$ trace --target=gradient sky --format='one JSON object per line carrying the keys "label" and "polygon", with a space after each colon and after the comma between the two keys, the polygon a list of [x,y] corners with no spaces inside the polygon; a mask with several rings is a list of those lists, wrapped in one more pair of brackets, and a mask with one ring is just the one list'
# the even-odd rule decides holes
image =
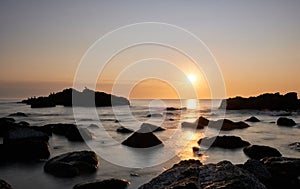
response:
{"label": "gradient sky", "polygon": [[[22,98],[35,95],[46,95],[53,91],[58,91],[66,87],[71,87],[77,66],[86,50],[99,38],[108,32],[122,26],[139,22],[162,22],[176,25],[186,29],[193,33],[205,43],[212,52],[220,66],[226,86],[227,96],[230,97],[238,95],[245,96],[255,95],[265,92],[282,92],[295,91],[300,93],[300,10],[300,0],[253,0],[249,1],[233,0],[180,1],[172,0],[160,1],[122,0],[116,1],[84,0],[53,0],[49,1],[37,0],[0,0],[0,98]],[[148,80],[140,83],[134,87],[130,97],[135,98],[175,98],[176,94],[173,87],[161,82]],[[210,93],[206,83],[198,80],[197,87],[202,98],[210,98]],[[109,91],[111,87],[109,75],[103,84],[99,84],[99,90]],[[177,75],[177,80],[188,83],[187,79]],[[169,73],[167,68],[162,67],[162,71]],[[132,78],[122,84],[130,84]]]}

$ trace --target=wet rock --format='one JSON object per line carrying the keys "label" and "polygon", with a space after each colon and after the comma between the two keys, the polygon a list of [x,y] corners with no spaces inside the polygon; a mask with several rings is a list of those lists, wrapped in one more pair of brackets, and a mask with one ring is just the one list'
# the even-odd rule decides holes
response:
{"label": "wet rock", "polygon": [[181,110],[185,110],[188,108],[184,107],[180,108],[172,107],[167,107],[166,110],[169,111],[174,111]]}
{"label": "wet rock", "polygon": [[253,116],[249,118],[244,121],[251,122],[259,122],[261,121],[257,118]]}
{"label": "wet rock", "polygon": [[165,131],[166,129],[162,127],[157,126],[149,123],[143,123],[140,128],[139,132],[152,132]]}
{"label": "wet rock", "polygon": [[259,160],[266,157],[280,157],[282,156],[280,152],[276,149],[268,146],[255,145],[252,145],[245,147],[243,150],[245,154],[249,157],[253,159],[255,159]]}
{"label": "wet rock", "polygon": [[55,134],[63,136],[65,136],[67,132],[70,128],[77,127],[75,124],[70,124],[58,123],[56,124],[48,124],[44,126],[46,127],[50,127],[52,128],[52,132]]}
{"label": "wet rock", "polygon": [[16,128],[8,131],[4,137],[3,140],[3,144],[8,144],[13,143],[18,141],[29,140],[38,140],[48,142],[49,138],[49,136],[42,132],[38,131],[35,130],[29,127],[19,127],[21,128]]}
{"label": "wet rock", "polygon": [[300,152],[300,142],[297,142],[289,144],[289,146],[290,148]]}
{"label": "wet rock", "polygon": [[97,156],[94,151],[79,151],[75,152],[71,152],[57,156],[53,158],[48,161],[47,162],[44,167],[44,171],[58,177],[74,177],[78,175],[88,173],[92,173],[96,171],[98,167],[99,164]]}
{"label": "wet rock", "polygon": [[11,129],[13,129],[19,125],[17,124],[16,124],[14,119],[13,118],[9,118],[3,117],[4,118],[0,118],[0,137],[2,137]]}
{"label": "wet rock", "polygon": [[266,189],[266,187],[252,174],[238,167],[227,161],[223,161],[215,164],[202,165],[200,161],[194,160],[187,160],[175,165],[147,183],[141,186],[139,189],[150,189],[157,188],[155,189],[178,188],[196,188],[222,188],[239,189],[243,188],[256,189]]}
{"label": "wet rock", "polygon": [[149,114],[145,117],[151,118],[149,117],[159,118],[164,116],[161,114],[155,113],[153,114]]}
{"label": "wet rock", "polygon": [[89,182],[75,185],[73,188],[74,189],[101,189],[99,188],[108,189],[126,189],[129,185],[130,184],[127,180],[121,179],[113,179],[115,178],[107,180],[99,181]]}
{"label": "wet rock", "polygon": [[124,133],[125,134],[135,132],[131,129],[129,129],[122,126],[118,127],[116,131],[119,133]]}
{"label": "wet rock", "polygon": [[261,162],[257,160],[253,159],[250,159],[246,161],[242,167],[244,169],[250,172],[263,183],[268,183],[272,176],[270,172],[268,170],[266,166]]}
{"label": "wet rock", "polygon": [[99,126],[95,124],[91,124],[88,128],[93,129],[99,129]]}
{"label": "wet rock", "polygon": [[206,137],[199,140],[198,142],[200,146],[209,147],[216,147],[228,149],[242,148],[243,147],[248,146],[251,144],[248,142],[243,140],[239,137],[235,136],[229,136],[223,135],[225,136],[217,136],[208,138]]}
{"label": "wet rock", "polygon": [[191,123],[192,122],[184,122],[181,124],[183,128],[184,127],[188,127],[196,129],[203,129],[204,127],[208,125],[209,121],[209,120],[201,116],[202,117],[199,117],[196,121]]}
{"label": "wet rock", "polygon": [[148,128],[148,130],[145,129],[141,130],[141,129],[135,132],[131,135],[124,141],[123,140],[122,144],[130,147],[139,148],[147,148],[157,146],[162,146],[163,144],[161,140],[153,134],[152,130]]}
{"label": "wet rock", "polygon": [[300,185],[300,178],[299,180],[300,174],[300,159],[298,158],[277,157],[268,157],[270,158],[265,158],[260,161],[265,165],[272,176],[271,180],[268,185],[268,188],[277,189],[285,188],[294,189],[298,189]]}
{"label": "wet rock", "polygon": [[0,189],[12,189],[11,185],[10,185],[5,181],[1,179],[0,180]]}
{"label": "wet rock", "polygon": [[18,123],[16,123],[20,126],[29,126],[31,125],[27,122],[25,121],[21,121]]}
{"label": "wet rock", "polygon": [[25,113],[21,112],[17,112],[17,113],[10,114],[9,116],[14,117],[28,117]]}
{"label": "wet rock", "polygon": [[287,118],[283,117],[279,117],[281,118],[278,118],[277,123],[278,126],[295,126],[296,124],[294,120]]}
{"label": "wet rock", "polygon": [[65,137],[70,141],[84,142],[86,140],[91,140],[92,138],[92,134],[87,130],[89,129],[83,128],[79,128],[79,129],[76,127],[70,127],[68,131],[66,132]]}
{"label": "wet rock", "polygon": [[271,94],[263,94],[256,97],[252,97],[246,98],[240,97],[230,98],[226,100],[223,100],[220,107],[221,109],[236,110],[246,109],[259,110],[295,110],[299,109],[299,105],[297,95],[297,93],[293,92],[291,92],[284,95],[280,95],[279,93]]}

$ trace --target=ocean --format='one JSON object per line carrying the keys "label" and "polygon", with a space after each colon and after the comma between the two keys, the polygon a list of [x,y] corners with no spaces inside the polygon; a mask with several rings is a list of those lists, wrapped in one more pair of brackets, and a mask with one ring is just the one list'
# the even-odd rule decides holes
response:
{"label": "ocean", "polygon": [[[226,111],[218,109],[222,100],[204,100],[186,99],[184,100],[131,100],[131,106],[87,108],[78,108],[74,110],[70,107],[59,106],[52,108],[31,109],[28,105],[20,104],[15,101],[4,100],[0,101],[0,117],[5,117],[12,113],[21,112],[26,113],[29,117],[13,117],[18,121],[25,121],[34,126],[41,126],[52,123],[76,123],[79,128],[85,128],[92,134],[93,139],[85,143],[79,142],[70,142],[65,138],[54,134],[50,139],[49,146],[52,157],[63,153],[88,149],[96,152],[99,156],[100,164],[98,171],[94,174],[80,176],[73,178],[57,178],[44,172],[43,168],[44,162],[20,163],[11,163],[0,166],[0,178],[11,184],[14,189],[35,188],[51,189],[58,188],[65,188],[70,189],[76,184],[89,181],[116,178],[127,179],[132,184],[127,188],[136,188],[162,172],[181,160],[190,159],[199,159],[203,164],[216,163],[223,160],[228,160],[236,164],[245,162],[248,158],[241,149],[232,150],[213,148],[201,151],[201,155],[194,154],[191,147],[198,146],[197,141],[204,136],[217,135],[233,135],[238,136],[252,144],[265,145],[277,148],[283,156],[300,158],[300,152],[290,148],[289,144],[300,141],[300,128],[296,127],[280,127],[275,124],[280,115],[287,113],[282,111],[231,110]],[[141,124],[146,122],[157,125],[168,129],[154,134],[165,143],[163,147],[144,150],[127,147],[121,144],[130,134],[118,134],[116,130],[120,125],[137,131]],[[262,121],[254,123],[248,123],[251,127],[245,129],[229,131],[214,131],[210,129],[196,130],[180,127],[183,121],[195,121],[200,115],[212,120],[216,120],[225,118],[234,121],[243,121],[253,115]],[[300,124],[300,112],[292,112],[288,117],[293,119],[296,123]],[[183,110],[165,111],[165,107],[187,107]],[[148,117],[149,114],[155,115],[159,114],[164,116],[156,116]]]}

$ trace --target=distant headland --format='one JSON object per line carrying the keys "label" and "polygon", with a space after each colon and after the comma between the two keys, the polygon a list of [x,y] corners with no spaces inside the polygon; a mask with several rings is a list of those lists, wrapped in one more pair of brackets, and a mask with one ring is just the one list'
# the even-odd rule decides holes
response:
{"label": "distant headland", "polygon": [[300,101],[297,96],[297,92],[291,92],[284,95],[277,93],[271,94],[273,93],[267,93],[254,97],[245,98],[241,97],[230,98],[226,100],[223,100],[221,104],[220,109],[235,110],[249,109],[250,110],[285,110],[289,111],[294,110],[299,110],[300,108]]}
{"label": "distant headland", "polygon": [[20,103],[26,103],[27,105],[31,105],[31,108],[36,108],[55,107],[56,105],[60,105],[68,107],[75,106],[81,106],[90,107],[94,106],[99,107],[109,106],[122,105],[130,105],[130,103],[128,99],[103,92],[94,91],[86,88],[81,92],[76,90],[77,89],[69,88],[68,89],[64,89],[63,91],[55,93],[51,93],[49,96],[45,97],[44,96],[40,97],[32,97],[21,101]]}

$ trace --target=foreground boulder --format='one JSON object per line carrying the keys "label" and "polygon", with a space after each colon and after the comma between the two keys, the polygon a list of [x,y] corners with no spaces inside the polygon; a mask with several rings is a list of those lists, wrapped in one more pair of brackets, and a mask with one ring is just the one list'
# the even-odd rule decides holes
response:
{"label": "foreground boulder", "polygon": [[199,140],[198,143],[200,146],[207,147],[216,147],[228,149],[242,148],[243,147],[248,146],[251,144],[248,142],[243,140],[239,137],[235,136],[229,136],[223,135],[225,136],[217,136],[208,138],[206,137]]}
{"label": "foreground boulder", "polygon": [[249,118],[244,121],[251,122],[259,122],[261,121],[257,118],[253,116]]}
{"label": "foreground boulder", "polygon": [[296,124],[294,120],[287,118],[283,117],[279,117],[281,118],[278,118],[277,123],[278,126],[295,126]]}
{"label": "foreground boulder", "polygon": [[223,131],[228,131],[236,129],[242,129],[250,127],[247,123],[241,121],[239,122],[234,122],[230,120],[226,119],[223,119],[215,121],[209,120],[201,116],[196,121],[191,123],[189,122],[184,122],[182,123],[182,127],[188,127],[196,129],[202,129],[206,126],[209,126],[210,128],[219,129]]}
{"label": "foreground boulder", "polygon": [[15,119],[11,118],[10,118],[2,117],[4,118],[0,118],[0,137],[2,137],[11,129],[13,129],[18,126],[16,122],[15,124]]}
{"label": "foreground boulder", "polygon": [[239,189],[243,188],[252,189],[266,189],[266,187],[252,174],[234,165],[228,161],[223,161],[216,164],[212,164],[202,165],[200,161],[194,160],[189,160],[187,161],[182,161],[153,179],[148,183],[141,186],[139,189],[164,189],[168,188],[172,189],[187,188],[195,189],[202,188],[217,188]]}
{"label": "foreground boulder", "polygon": [[1,179],[0,180],[0,189],[12,189],[12,187],[5,181]]}
{"label": "foreground boulder", "polygon": [[80,175],[80,174],[91,173],[95,172],[97,169],[99,164],[97,156],[94,151],[79,151],[75,152],[71,152],[57,156],[53,158],[48,161],[47,162],[44,167],[44,171],[58,177],[74,177]]}
{"label": "foreground boulder", "polygon": [[130,147],[139,148],[147,148],[156,146],[161,145],[163,144],[161,140],[155,136],[150,128],[147,128],[147,130],[145,129],[141,129],[135,132],[131,135],[124,141],[123,140],[122,144]]}
{"label": "foreground boulder", "polygon": [[73,187],[73,189],[101,189],[99,188],[108,189],[126,189],[129,185],[130,184],[127,180],[121,179],[108,179],[110,180],[97,181],[85,183],[78,184]]}
{"label": "foreground boulder", "polygon": [[245,154],[249,157],[253,159],[255,159],[259,160],[266,157],[280,157],[282,156],[280,152],[276,149],[268,146],[252,145],[245,147],[243,150]]}
{"label": "foreground boulder", "polygon": [[277,157],[271,157],[269,158],[265,158],[260,161],[267,167],[267,168],[270,173],[271,173],[272,177],[268,184],[268,188],[273,189],[289,188],[290,189],[299,189],[300,183],[300,178],[299,180],[300,174],[300,159],[298,158]]}
{"label": "foreground boulder", "polygon": [[220,107],[221,109],[236,110],[246,109],[259,110],[296,110],[300,108],[299,105],[298,96],[297,98],[297,93],[293,92],[291,92],[284,95],[280,95],[279,93],[272,94],[266,93],[268,94],[263,94],[256,97],[252,97],[246,98],[240,97],[230,98],[226,100],[223,100]]}
{"label": "foreground boulder", "polygon": [[257,160],[253,159],[249,159],[243,164],[242,168],[250,172],[258,178],[261,182],[265,184],[265,183],[269,183],[269,182],[272,177],[271,173],[269,171],[265,165],[261,162]]}

